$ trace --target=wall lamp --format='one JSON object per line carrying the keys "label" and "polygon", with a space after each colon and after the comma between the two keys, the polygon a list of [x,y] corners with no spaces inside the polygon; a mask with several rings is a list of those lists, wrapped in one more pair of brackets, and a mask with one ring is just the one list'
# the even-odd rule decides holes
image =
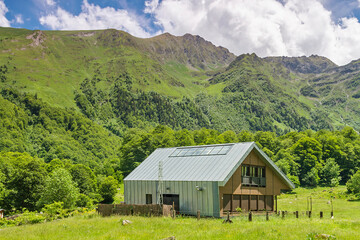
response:
{"label": "wall lamp", "polygon": [[197,186],[195,187],[197,191],[203,191],[205,189],[203,187]]}

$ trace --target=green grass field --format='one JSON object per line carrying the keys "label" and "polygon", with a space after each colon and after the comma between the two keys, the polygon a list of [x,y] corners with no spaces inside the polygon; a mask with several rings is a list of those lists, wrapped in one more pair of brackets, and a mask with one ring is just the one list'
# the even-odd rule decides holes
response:
{"label": "green grass field", "polygon": [[[332,235],[339,239],[359,239],[360,227],[360,202],[356,201],[348,202],[344,195],[345,187],[339,187],[332,190],[328,188],[304,189],[300,188],[295,190],[293,194],[284,194],[279,197],[278,209],[290,211],[305,211],[307,206],[307,197],[312,196],[313,200],[313,217],[309,219],[306,215],[301,213],[298,220],[291,212],[284,219],[274,214],[270,216],[270,221],[266,221],[265,215],[255,215],[252,222],[247,221],[247,214],[233,218],[233,224],[222,224],[223,219],[203,218],[198,222],[195,217],[179,217],[175,219],[164,217],[149,217],[125,216],[101,217],[96,214],[83,215],[47,223],[4,228],[0,230],[0,239],[161,239],[174,236],[178,239],[306,239],[315,233]],[[330,197],[333,197],[334,211],[334,218],[330,219],[331,204],[328,204]],[[132,224],[124,226],[120,223],[125,219],[131,220]],[[324,211],[324,218],[320,220],[319,215],[320,210]]]}

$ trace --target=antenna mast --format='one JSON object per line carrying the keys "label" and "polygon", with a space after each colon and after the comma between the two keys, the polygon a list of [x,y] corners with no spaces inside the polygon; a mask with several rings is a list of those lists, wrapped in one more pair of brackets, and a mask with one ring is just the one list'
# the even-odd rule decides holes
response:
{"label": "antenna mast", "polygon": [[158,189],[157,194],[158,192],[157,201],[159,202],[157,202],[161,207],[163,204],[163,195],[162,197],[163,193],[163,161],[161,160],[159,161],[158,172]]}

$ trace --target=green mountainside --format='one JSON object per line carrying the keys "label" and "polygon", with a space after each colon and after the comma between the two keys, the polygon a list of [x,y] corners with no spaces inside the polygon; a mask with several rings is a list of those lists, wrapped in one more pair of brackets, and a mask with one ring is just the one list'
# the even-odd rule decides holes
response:
{"label": "green mountainside", "polygon": [[65,201],[60,198],[53,199],[51,192],[66,185],[56,182],[60,176],[78,195],[69,206],[85,207],[100,202],[112,202],[119,182],[157,148],[237,142],[254,141],[296,185],[311,186],[335,186],[340,183],[345,184],[360,167],[360,136],[359,102],[360,98],[360,61],[354,61],[344,66],[337,66],[328,59],[320,56],[300,57],[271,57],[261,58],[254,54],[244,54],[236,56],[223,47],[218,47],[198,36],[173,36],[167,33],[148,39],[136,38],[125,32],[110,29],[95,31],[32,31],[24,29],[0,28],[0,207],[8,209],[21,209],[40,210],[44,204]]}
{"label": "green mountainside", "polygon": [[2,89],[15,89],[20,92],[35,95],[51,106],[63,108],[71,108],[120,136],[126,128],[153,126],[160,124],[167,125],[175,129],[198,129],[202,127],[215,129],[220,131],[231,130],[238,132],[244,129],[254,131],[263,130],[281,133],[293,130],[318,129],[338,129],[347,125],[360,130],[359,111],[359,63],[355,61],[345,66],[337,66],[328,59],[320,56],[300,57],[271,57],[261,58],[253,54],[244,54],[237,57],[224,48],[216,46],[200,37],[188,34],[178,37],[167,33],[148,39],[136,38],[125,32],[111,29],[95,31],[33,31],[22,29],[0,28],[0,77]]}
{"label": "green mountainside", "polygon": [[338,67],[337,66],[337,65],[327,58],[315,55],[312,55],[308,57],[303,56],[301,57],[267,57],[263,59],[267,61],[280,64],[287,68],[293,72],[307,74],[314,74],[321,73],[329,69]]}

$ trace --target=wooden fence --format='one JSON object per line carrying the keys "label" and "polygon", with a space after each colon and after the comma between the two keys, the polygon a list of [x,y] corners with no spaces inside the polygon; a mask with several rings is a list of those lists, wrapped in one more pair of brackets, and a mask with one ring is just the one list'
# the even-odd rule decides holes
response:
{"label": "wooden fence", "polygon": [[99,204],[97,208],[98,213],[103,216],[120,215],[129,215],[150,216],[170,216],[171,211],[172,207],[171,205],[163,205],[162,207],[158,205],[154,204],[141,205],[129,204]]}

